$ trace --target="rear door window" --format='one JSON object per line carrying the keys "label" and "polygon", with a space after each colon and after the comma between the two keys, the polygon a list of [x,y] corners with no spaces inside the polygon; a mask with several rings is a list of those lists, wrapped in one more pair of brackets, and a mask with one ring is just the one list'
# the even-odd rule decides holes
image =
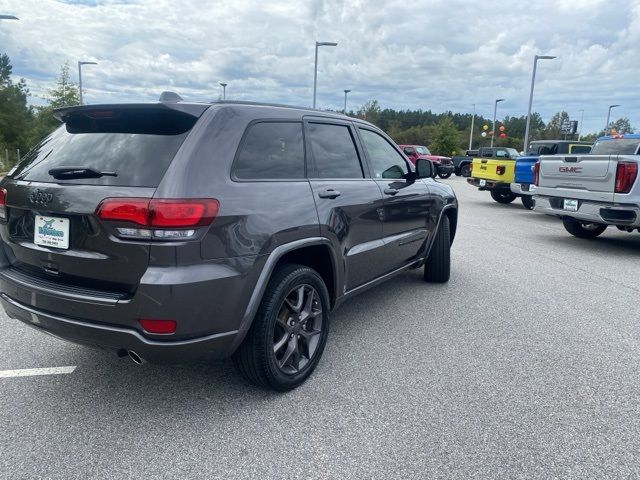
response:
{"label": "rear door window", "polygon": [[[91,112],[84,111],[67,119],[67,123],[59,128],[28,153],[11,174],[12,178],[28,181],[119,186],[157,187],[178,150],[198,118],[183,113],[157,110],[138,111],[101,111],[102,118],[90,118]],[[89,168],[102,172],[115,173],[115,176],[104,176],[97,178],[54,179],[49,173],[51,168],[68,166]]]}
{"label": "rear door window", "polygon": [[240,146],[234,165],[234,177],[243,180],[291,179],[305,179],[305,162],[302,127],[302,122],[257,122],[250,126]]}
{"label": "rear door window", "polygon": [[352,178],[364,178],[363,171],[349,126],[318,123],[307,123],[306,137],[312,151],[315,169],[312,176],[316,178],[329,178],[333,179]]}

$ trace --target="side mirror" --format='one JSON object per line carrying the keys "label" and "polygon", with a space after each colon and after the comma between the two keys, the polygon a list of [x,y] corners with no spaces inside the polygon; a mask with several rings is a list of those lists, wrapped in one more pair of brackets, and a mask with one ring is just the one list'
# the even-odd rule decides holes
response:
{"label": "side mirror", "polygon": [[416,162],[416,178],[435,178],[435,169],[431,161],[424,159],[418,159]]}

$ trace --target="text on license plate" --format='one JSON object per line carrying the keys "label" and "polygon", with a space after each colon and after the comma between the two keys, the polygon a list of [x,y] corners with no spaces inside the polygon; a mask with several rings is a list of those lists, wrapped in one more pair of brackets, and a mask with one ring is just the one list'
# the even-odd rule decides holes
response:
{"label": "text on license plate", "polygon": [[563,206],[564,210],[576,212],[578,209],[578,200],[570,199],[564,199],[564,204]]}
{"label": "text on license plate", "polygon": [[70,223],[69,219],[64,218],[36,215],[34,227],[34,243],[38,245],[64,249],[69,249],[69,227]]}
{"label": "text on license plate", "polygon": [[486,180],[482,179],[480,180],[479,181],[479,186],[482,187],[486,186]]}

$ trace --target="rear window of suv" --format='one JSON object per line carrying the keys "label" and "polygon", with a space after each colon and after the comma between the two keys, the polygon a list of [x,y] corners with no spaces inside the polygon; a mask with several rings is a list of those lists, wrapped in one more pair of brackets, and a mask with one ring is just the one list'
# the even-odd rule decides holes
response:
{"label": "rear window of suv", "polygon": [[[91,184],[95,185],[157,187],[182,143],[198,118],[178,112],[169,112],[160,110],[100,112],[101,117],[90,118],[91,113],[69,118],[66,124],[60,127],[28,153],[11,174],[12,178],[30,181],[72,184]],[[66,166],[85,167],[104,172],[115,172],[117,176],[104,176],[96,178],[55,179],[48,173],[51,168]]]}

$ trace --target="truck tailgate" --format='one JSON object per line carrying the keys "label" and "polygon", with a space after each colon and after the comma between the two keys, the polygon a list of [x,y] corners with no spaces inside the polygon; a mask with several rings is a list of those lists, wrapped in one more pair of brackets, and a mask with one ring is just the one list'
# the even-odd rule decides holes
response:
{"label": "truck tailgate", "polygon": [[585,155],[579,156],[562,155],[540,156],[539,181],[537,194],[578,199],[585,199],[607,201],[612,202],[614,197],[617,155]]}
{"label": "truck tailgate", "polygon": [[474,158],[473,160],[471,177],[476,178],[489,180],[506,183],[510,183],[514,182],[515,160],[504,160],[490,159]]}

